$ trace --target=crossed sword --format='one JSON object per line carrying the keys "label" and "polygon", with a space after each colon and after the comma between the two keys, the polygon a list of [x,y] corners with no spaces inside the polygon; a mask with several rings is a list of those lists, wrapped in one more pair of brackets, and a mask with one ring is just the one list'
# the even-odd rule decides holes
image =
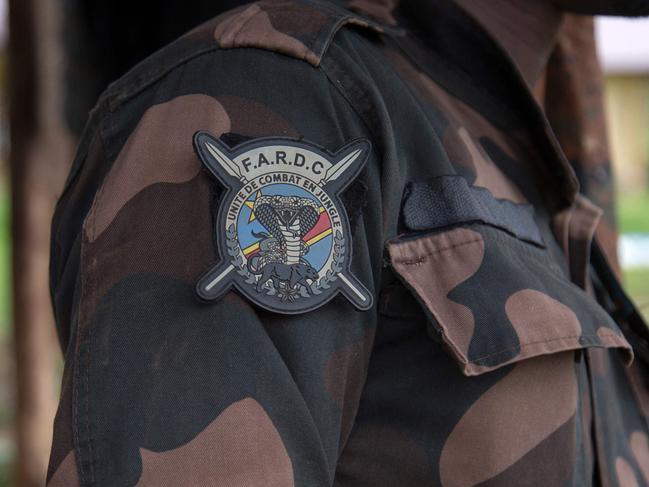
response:
{"label": "crossed sword", "polygon": [[[361,149],[356,149],[348,154],[338,162],[330,167],[318,184],[323,187],[329,182],[338,179],[344,171],[348,169],[354,161],[358,158],[362,151]],[[224,153],[212,144],[207,141],[206,146],[209,152],[231,176],[235,177],[243,182],[244,184],[248,182],[246,177],[242,174],[238,165]],[[337,273],[342,281],[362,302],[366,302],[368,298],[357,288],[343,272]],[[215,277],[205,286],[205,290],[209,291],[227,276],[231,272],[236,268],[230,263],[222,272]]]}

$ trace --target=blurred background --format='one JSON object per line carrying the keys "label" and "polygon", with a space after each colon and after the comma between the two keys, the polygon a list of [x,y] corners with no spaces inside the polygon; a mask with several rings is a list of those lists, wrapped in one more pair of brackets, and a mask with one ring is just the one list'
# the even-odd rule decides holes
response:
{"label": "blurred background", "polygon": [[[52,422],[57,402],[62,359],[51,314],[48,286],[49,234],[51,213],[62,186],[87,114],[101,91],[138,61],[197,24],[240,2],[205,0],[154,0],[100,2],[96,0],[0,0],[0,486],[43,486],[51,439]],[[609,140],[617,190],[616,215],[620,233],[619,256],[626,287],[645,316],[649,318],[649,20],[596,19],[596,33],[599,55],[605,75],[605,101]]]}

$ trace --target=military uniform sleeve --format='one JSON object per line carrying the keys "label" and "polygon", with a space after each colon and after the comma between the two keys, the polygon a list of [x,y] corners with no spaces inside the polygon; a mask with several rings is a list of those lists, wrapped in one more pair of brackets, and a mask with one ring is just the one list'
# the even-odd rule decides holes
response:
{"label": "military uniform sleeve", "polygon": [[[85,134],[79,157],[57,209],[53,230],[52,290],[66,356],[64,388],[56,424],[48,485],[324,485],[332,484],[337,459],[351,430],[365,376],[376,323],[374,305],[354,303],[354,289],[372,300],[380,278],[382,248],[378,155],[365,126],[328,78],[315,66],[280,54],[252,49],[218,50],[195,56],[139,89],[113,87],[113,99],[104,99]],[[314,186],[275,174],[306,175],[305,163],[341,183],[333,190],[337,217],[318,194],[329,186],[312,175]],[[218,296],[198,296],[196,284],[218,266],[227,271],[219,282],[229,282]],[[270,145],[280,146],[290,139],[289,152],[268,163],[293,162],[284,166],[262,168],[259,156]],[[233,211],[230,199],[255,178],[242,172],[251,163],[269,183],[249,188]],[[354,165],[354,143],[360,143],[365,166],[353,174],[336,174],[335,163]],[[229,226],[220,225],[226,211],[237,212]],[[195,147],[197,133],[205,134],[207,145]],[[252,162],[240,156],[243,149],[258,157]],[[224,171],[220,178],[210,168],[210,163]],[[336,217],[346,231],[337,233]],[[312,149],[303,162],[298,154]],[[270,271],[260,285],[263,269]]]}

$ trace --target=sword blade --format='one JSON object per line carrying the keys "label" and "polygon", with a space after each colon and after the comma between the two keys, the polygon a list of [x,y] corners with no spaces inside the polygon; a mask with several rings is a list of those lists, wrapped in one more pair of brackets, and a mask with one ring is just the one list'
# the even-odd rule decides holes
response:
{"label": "sword blade", "polygon": [[233,270],[234,270],[234,265],[230,264],[217,276],[214,278],[204,287],[205,291],[209,291]]}
{"label": "sword blade", "polygon": [[328,169],[320,183],[321,186],[324,186],[325,184],[338,178],[344,173],[360,155],[362,151],[361,149],[356,149],[347,155],[342,159],[334,165]]}
{"label": "sword blade", "polygon": [[244,182],[246,182],[246,178],[241,173],[239,168],[235,162],[228,157],[221,151],[213,145],[206,141],[206,146],[209,152],[230,175],[239,179]]}
{"label": "sword blade", "polygon": [[345,274],[341,272],[337,275],[353,293],[358,297],[360,301],[364,303],[368,301],[368,297],[364,294],[349,280]]}

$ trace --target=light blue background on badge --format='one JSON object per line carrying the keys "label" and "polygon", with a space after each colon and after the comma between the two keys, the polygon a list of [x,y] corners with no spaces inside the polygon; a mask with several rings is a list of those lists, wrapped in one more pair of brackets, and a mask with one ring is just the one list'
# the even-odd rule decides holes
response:
{"label": "light blue background on badge", "polygon": [[[245,205],[243,205],[238,216],[237,223],[237,230],[240,246],[242,250],[260,241],[260,239],[254,236],[251,232],[260,233],[269,231],[256,219],[249,223],[249,221],[252,209]],[[326,263],[330,253],[333,239],[331,234],[309,247],[308,253],[304,257],[316,270],[320,271]],[[320,206],[320,202],[309,192],[295,185],[278,183],[266,186],[261,189],[261,195],[279,195],[305,197],[310,199]],[[247,201],[253,202],[256,198],[256,193],[250,196]]]}

